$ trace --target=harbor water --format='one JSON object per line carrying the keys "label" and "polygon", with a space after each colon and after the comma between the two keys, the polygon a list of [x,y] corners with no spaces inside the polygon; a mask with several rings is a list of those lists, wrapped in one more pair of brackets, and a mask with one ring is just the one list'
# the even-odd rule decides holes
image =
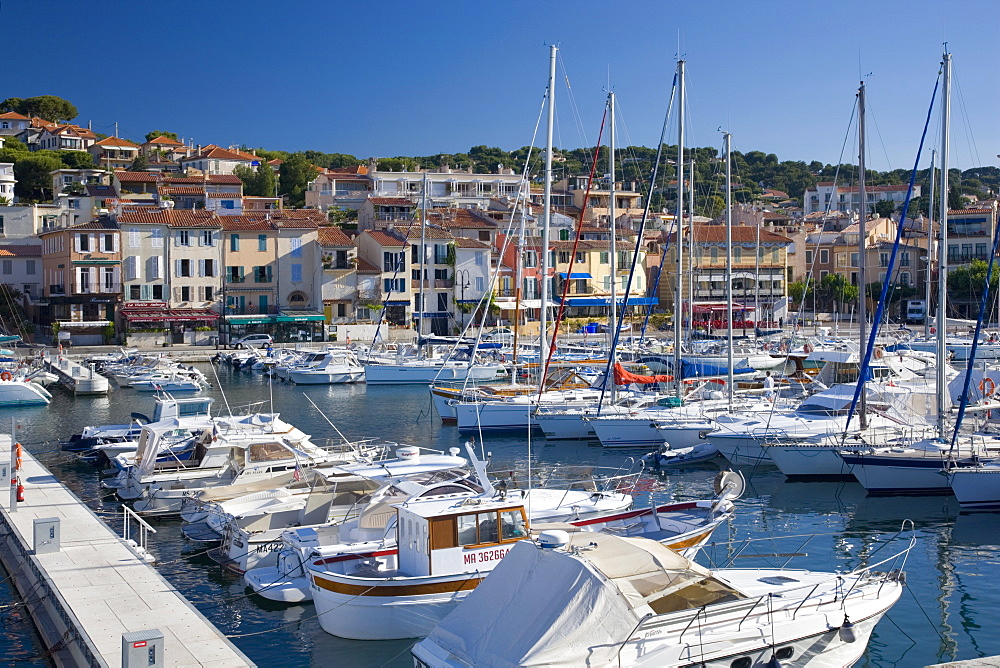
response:
{"label": "harbor water", "polygon": [[[914,522],[919,540],[906,565],[907,587],[902,597],[876,628],[860,666],[914,666],[1000,654],[1000,636],[990,618],[1000,606],[1000,514],[961,514],[953,497],[895,498],[867,497],[858,483],[787,482],[775,468],[744,469],[748,485],[731,525],[719,528],[701,560],[705,565],[725,563],[738,552],[734,567],[781,566],[782,557],[743,558],[750,554],[803,552],[788,566],[821,570],[849,570],[869,562],[876,536],[885,539],[897,533],[907,518]],[[365,642],[342,640],[322,632],[312,604],[287,606],[249,595],[240,577],[227,573],[206,555],[205,546],[183,539],[180,520],[154,521],[157,532],[149,541],[160,572],[254,661],[263,666],[408,666],[411,641]],[[463,442],[455,427],[440,424],[425,387],[364,386],[294,386],[271,382],[264,375],[218,368],[219,382],[207,394],[216,398],[216,411],[236,410],[260,401],[309,434],[319,443],[337,434],[303,395],[313,400],[344,435],[352,439],[368,437],[446,450]],[[99,485],[99,470],[58,449],[58,441],[90,424],[124,423],[133,411],[149,414],[153,410],[150,395],[118,388],[108,396],[75,398],[59,390],[49,407],[0,409],[0,431],[6,432],[16,422],[18,439],[88,504],[115,527],[121,524],[120,504]],[[711,494],[712,480],[724,460],[718,463],[642,478],[636,495],[637,506],[674,499],[703,498]],[[532,465],[546,470],[568,465],[618,467],[626,457],[643,453],[610,452],[581,443],[548,444],[540,437],[531,439]],[[21,608],[0,609],[0,656],[19,665],[46,665],[48,661]],[[529,445],[525,437],[488,436],[484,444],[491,457],[491,469],[499,472],[526,466]],[[875,561],[905,547],[904,537],[870,560]],[[0,582],[0,596],[10,603],[14,596],[6,579]],[[200,366],[215,382],[208,364]],[[766,539],[745,546],[746,539]]]}

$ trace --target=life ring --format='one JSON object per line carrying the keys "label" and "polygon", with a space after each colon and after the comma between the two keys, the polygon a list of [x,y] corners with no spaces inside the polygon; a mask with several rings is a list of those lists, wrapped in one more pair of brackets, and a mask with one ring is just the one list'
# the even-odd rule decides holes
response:
{"label": "life ring", "polygon": [[814,349],[812,345],[808,343],[804,345],[803,350],[806,354],[812,353]]}
{"label": "life ring", "polygon": [[986,377],[981,380],[979,384],[979,388],[985,397],[991,396],[995,392],[996,386],[995,382],[990,378]]}
{"label": "life ring", "polygon": [[5,381],[10,381],[13,379],[13,375],[8,371],[3,371],[5,372],[0,373],[0,379],[1,379]]}
{"label": "life ring", "polygon": [[874,357],[877,359],[882,359],[884,355],[884,350],[880,347],[876,347],[874,351]]}

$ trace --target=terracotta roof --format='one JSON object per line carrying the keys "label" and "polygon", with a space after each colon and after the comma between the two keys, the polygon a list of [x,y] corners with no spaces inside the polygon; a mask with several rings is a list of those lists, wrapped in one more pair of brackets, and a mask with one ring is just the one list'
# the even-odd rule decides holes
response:
{"label": "terracotta roof", "polygon": [[262,158],[237,150],[225,149],[215,145],[208,145],[202,149],[201,153],[180,159],[180,162],[202,159],[212,159],[238,161],[262,161]]}
{"label": "terracotta roof", "polygon": [[[696,242],[719,243],[725,243],[726,237],[726,228],[722,225],[697,225],[693,225]],[[747,226],[732,226],[732,238],[734,242],[743,243],[752,243],[758,240],[758,228]],[[787,237],[762,229],[759,232],[759,241],[765,243],[779,243],[790,244],[794,242]]]}
{"label": "terracotta roof", "polygon": [[19,120],[30,120],[29,116],[25,116],[15,112],[7,112],[0,115],[0,119]]}
{"label": "terracotta roof", "polygon": [[373,197],[368,199],[373,205],[384,206],[392,206],[413,207],[417,206],[414,202],[406,198],[396,197]]}
{"label": "terracotta roof", "polygon": [[357,273],[367,273],[380,274],[382,273],[381,269],[372,263],[358,256],[357,261]]}
{"label": "terracotta roof", "polygon": [[[432,225],[425,225],[423,231],[423,236],[427,239],[443,239],[450,240],[454,238],[449,232],[439,227]],[[407,239],[413,241],[419,241],[422,235],[420,226],[414,225],[407,228],[404,232]],[[397,227],[397,232],[401,231]]]}
{"label": "terracotta roof", "polygon": [[87,139],[96,139],[96,135],[91,130],[74,125],[68,124],[66,125],[61,125],[47,126],[46,131],[53,135],[68,134]]}
{"label": "terracotta roof", "polygon": [[163,135],[160,135],[146,142],[146,144],[157,144],[162,145],[181,146],[185,146],[181,142],[167,137]]}
{"label": "terracotta roof", "polygon": [[208,182],[214,184],[226,184],[241,185],[242,181],[237,175],[225,175],[219,174],[217,175],[210,175],[208,178]]}
{"label": "terracotta roof", "polygon": [[486,249],[492,248],[491,245],[478,240],[472,239],[465,237],[455,237],[454,240],[456,247],[461,248]]}
{"label": "terracotta roof", "polygon": [[319,228],[318,242],[323,246],[354,246],[353,242],[349,236],[339,227],[335,226],[327,226]]}
{"label": "terracotta roof", "polygon": [[0,256],[9,257],[40,257],[42,253],[41,245],[17,244],[0,246]]}
{"label": "terracotta roof", "polygon": [[213,213],[205,210],[167,209],[144,207],[134,207],[124,210],[118,217],[119,225],[130,224],[164,225],[170,227],[202,227],[219,228],[220,224]]}
{"label": "terracotta roof", "polygon": [[450,209],[435,209],[428,212],[428,220],[433,223],[448,228],[481,229],[494,229],[498,226],[493,220],[470,209],[452,208]]}
{"label": "terracotta roof", "polygon": [[406,242],[397,236],[381,230],[370,230],[365,232],[367,234],[380,245],[386,247],[402,247],[406,245]]}
{"label": "terracotta roof", "polygon": [[272,165],[277,165],[279,166],[284,163],[284,160],[280,159],[281,158],[278,158],[267,161],[267,164]]}
{"label": "terracotta roof", "polygon": [[238,193],[224,193],[210,192],[205,194],[209,198],[241,198],[242,196]]}
{"label": "terracotta roof", "polygon": [[368,167],[363,165],[359,165],[357,166],[353,166],[334,168],[327,169],[326,173],[330,174],[345,175],[368,175]]}
{"label": "terracotta roof", "polygon": [[151,172],[136,172],[121,170],[116,170],[115,173],[116,178],[121,182],[150,182],[155,183],[164,178],[159,175]]}
{"label": "terracotta roof", "polygon": [[949,216],[953,215],[972,214],[991,214],[993,209],[985,208],[981,208],[979,209],[971,209],[949,210],[948,213]]}
{"label": "terracotta roof", "polygon": [[219,218],[223,230],[232,231],[260,231],[264,232],[273,230],[270,221],[263,218],[259,219],[252,217],[241,215],[235,216],[220,216]]}
{"label": "terracotta roof", "polygon": [[108,137],[95,142],[95,146],[116,146],[123,147],[138,148],[138,145],[128,140],[115,137]]}
{"label": "terracotta roof", "polygon": [[195,186],[161,186],[157,189],[160,194],[195,195],[205,196],[206,194],[203,187]]}

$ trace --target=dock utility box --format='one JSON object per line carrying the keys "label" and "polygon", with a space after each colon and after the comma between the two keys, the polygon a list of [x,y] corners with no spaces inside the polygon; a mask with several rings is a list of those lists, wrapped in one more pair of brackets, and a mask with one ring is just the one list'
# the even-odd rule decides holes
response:
{"label": "dock utility box", "polygon": [[33,520],[33,547],[35,555],[53,553],[60,551],[60,518],[38,518]]}
{"label": "dock utility box", "polygon": [[166,665],[163,657],[164,641],[163,633],[156,628],[142,631],[130,632],[122,634],[122,668],[159,668]]}

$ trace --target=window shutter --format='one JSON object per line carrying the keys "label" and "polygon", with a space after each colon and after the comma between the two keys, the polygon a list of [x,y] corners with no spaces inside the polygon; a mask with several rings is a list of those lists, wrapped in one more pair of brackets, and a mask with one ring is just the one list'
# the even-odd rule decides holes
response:
{"label": "window shutter", "polygon": [[148,284],[142,284],[140,290],[141,300],[150,300],[152,293],[152,286]]}
{"label": "window shutter", "polygon": [[120,243],[118,234],[112,234],[113,244],[113,252],[118,253],[120,249]]}
{"label": "window shutter", "polygon": [[175,276],[180,278],[181,274],[181,260],[177,259],[176,261],[175,259]]}
{"label": "window shutter", "polygon": [[91,292],[98,292],[101,291],[97,288],[99,279],[99,275],[97,267],[91,267],[86,270],[90,272],[90,280]]}
{"label": "window shutter", "polygon": [[90,252],[94,252],[98,249],[97,242],[97,238],[95,234],[92,233],[88,235],[89,239],[89,243],[88,247]]}
{"label": "window shutter", "polygon": [[76,275],[75,278],[76,288],[75,292],[82,292],[82,276],[83,268],[77,268],[75,270]]}
{"label": "window shutter", "polygon": [[198,277],[205,277],[205,264],[206,262],[203,258],[198,261]]}
{"label": "window shutter", "polygon": [[78,253],[82,253],[81,244],[81,239],[82,235],[76,234],[74,237],[74,251]]}

